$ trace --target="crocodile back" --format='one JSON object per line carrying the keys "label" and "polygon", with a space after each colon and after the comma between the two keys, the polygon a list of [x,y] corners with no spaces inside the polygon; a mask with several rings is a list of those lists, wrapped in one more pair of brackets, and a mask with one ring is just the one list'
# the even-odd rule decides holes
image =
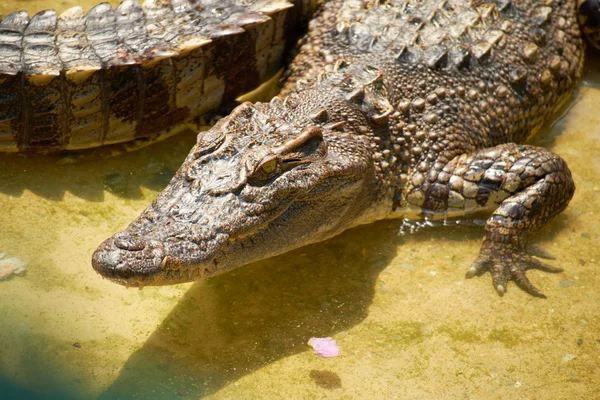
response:
{"label": "crocodile back", "polygon": [[298,81],[315,79],[324,71],[331,71],[335,63],[342,59],[374,67],[382,71],[389,99],[400,121],[396,128],[417,146],[424,131],[444,138],[456,154],[507,142],[523,142],[538,129],[554,110],[569,96],[581,74],[583,62],[583,49],[575,0],[419,0],[346,0],[328,3],[312,25],[297,58],[286,73],[290,80],[282,91],[284,95],[294,92]]}

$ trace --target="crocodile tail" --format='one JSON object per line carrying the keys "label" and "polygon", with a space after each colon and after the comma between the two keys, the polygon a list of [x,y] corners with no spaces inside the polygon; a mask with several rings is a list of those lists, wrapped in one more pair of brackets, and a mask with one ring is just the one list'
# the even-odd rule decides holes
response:
{"label": "crocodile tail", "polygon": [[24,11],[13,12],[0,22],[0,151],[16,151],[24,149],[79,149],[149,137],[155,137],[173,126],[188,121],[253,88],[270,77],[280,66],[286,38],[286,29],[293,27],[302,16],[309,13],[313,2],[309,0],[298,0],[301,11],[289,12],[293,4],[285,0],[147,0],[141,5],[135,0],[125,0],[113,10],[108,3],[98,4],[85,15],[80,7],[74,7],[57,16],[54,10],[43,11],[31,17]]}
{"label": "crocodile tail", "polygon": [[600,0],[578,0],[578,8],[579,20],[581,27],[583,33],[591,44],[598,49],[600,49]]}

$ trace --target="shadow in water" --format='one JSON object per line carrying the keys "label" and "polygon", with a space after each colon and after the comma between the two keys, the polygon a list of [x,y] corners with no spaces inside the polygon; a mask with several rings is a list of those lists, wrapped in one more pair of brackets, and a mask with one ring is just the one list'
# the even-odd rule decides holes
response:
{"label": "shadow in water", "polygon": [[[41,400],[47,398],[37,394],[36,393],[9,380],[0,375],[0,394],[3,399],[14,400]],[[65,395],[64,399],[70,399],[69,395]]]}
{"label": "shadow in water", "polygon": [[[442,240],[461,241],[479,241],[483,234],[483,228],[470,226],[424,228],[410,235],[407,240],[398,235],[400,220],[380,222],[355,228],[327,241],[302,248],[271,259],[261,261],[193,285],[180,302],[138,351],[131,355],[117,379],[99,398],[104,399],[136,397],[168,399],[183,396],[200,397],[208,395],[272,362],[308,350],[307,342],[310,337],[325,337],[352,328],[365,318],[373,299],[377,277],[396,255],[399,246],[417,242]],[[339,378],[326,371],[306,371],[319,386],[336,387],[341,384]],[[564,218],[559,217],[544,232],[543,239],[549,239],[557,231],[564,228]],[[488,274],[478,279],[490,279]],[[462,277],[465,271],[456,271]]]}
{"label": "shadow in water", "polygon": [[75,152],[64,152],[55,154],[17,153],[0,154],[0,193],[10,196],[19,196],[27,189],[39,196],[59,202],[67,191],[87,201],[98,202],[103,200],[105,190],[121,198],[139,199],[143,197],[141,188],[146,187],[153,190],[162,190],[169,182],[195,143],[197,133],[189,130],[164,140],[133,151],[125,151],[123,146],[114,146]]}
{"label": "shadow in water", "polygon": [[[307,342],[310,337],[324,337],[350,328],[364,319],[373,297],[376,278],[394,256],[401,237],[397,236],[398,223],[381,222],[376,224],[351,230],[329,241],[305,247],[278,257],[256,263],[194,285],[143,346],[129,358],[119,377],[100,398],[106,399],[136,395],[141,398],[175,398],[184,394],[197,397],[212,393],[245,375],[279,359],[307,350]],[[361,238],[369,234],[369,243],[379,243],[374,248],[361,245]]]}

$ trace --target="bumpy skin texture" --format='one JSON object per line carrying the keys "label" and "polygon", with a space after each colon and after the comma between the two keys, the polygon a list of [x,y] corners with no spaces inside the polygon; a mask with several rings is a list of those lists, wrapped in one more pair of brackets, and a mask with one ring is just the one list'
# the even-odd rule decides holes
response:
{"label": "bumpy skin texture", "polygon": [[42,150],[49,151],[81,149],[128,141],[154,140],[181,125],[254,88],[267,79],[280,68],[286,39],[300,20],[314,8],[312,0],[296,0],[296,4],[282,0],[213,1],[209,0],[148,0],[141,4],[134,0],[125,0],[113,10],[108,3],[99,4],[85,15],[80,7],[74,7],[57,16],[54,10],[43,11],[31,17],[24,11],[12,13],[0,21],[0,151]]}
{"label": "bumpy skin texture", "polygon": [[[522,144],[571,93],[582,71],[583,47],[574,0],[467,1],[451,0],[401,1],[348,0],[326,2],[315,17],[288,72],[281,96],[266,104],[243,104],[207,132],[198,135],[198,142],[172,181],[148,209],[124,231],[105,241],[93,255],[93,267],[104,276],[124,285],[161,285],[203,278],[313,242],[323,240],[353,226],[389,217],[444,218],[482,211],[491,211],[481,252],[467,275],[473,276],[490,270],[495,288],[502,296],[510,279],[533,295],[544,297],[524,276],[527,269],[536,268],[552,272],[560,271],[534,258],[526,247],[527,234],[541,227],[567,206],[575,187],[565,161],[547,150]],[[538,249],[534,255],[547,255]]]}

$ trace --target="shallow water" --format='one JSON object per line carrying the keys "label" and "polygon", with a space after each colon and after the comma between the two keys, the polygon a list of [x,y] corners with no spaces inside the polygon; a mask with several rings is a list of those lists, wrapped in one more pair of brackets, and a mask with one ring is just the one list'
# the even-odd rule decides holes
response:
{"label": "shallow water", "polygon": [[[102,152],[89,152],[82,156],[0,155],[0,253],[28,262],[26,274],[0,281],[0,392],[47,398],[253,398],[492,398],[595,398],[600,390],[600,249],[600,111],[600,56],[589,57],[584,80],[569,109],[536,140],[567,159],[578,189],[568,209],[537,235],[537,243],[554,254],[565,273],[554,275],[531,271],[528,276],[550,299],[536,299],[510,285],[507,296],[500,298],[493,291],[489,275],[465,281],[464,272],[478,253],[482,228],[428,228],[411,235],[398,236],[399,222],[387,221],[353,229],[329,241],[306,247],[199,283],[129,290],[101,278],[90,268],[91,253],[102,240],[126,226],[164,187],[194,142],[195,134],[188,132],[132,153],[105,158]],[[306,342],[312,337],[334,337],[342,349],[343,357],[325,359],[315,356]],[[43,2],[19,2],[32,12],[43,8]],[[3,14],[18,7],[8,2],[0,6]]]}

